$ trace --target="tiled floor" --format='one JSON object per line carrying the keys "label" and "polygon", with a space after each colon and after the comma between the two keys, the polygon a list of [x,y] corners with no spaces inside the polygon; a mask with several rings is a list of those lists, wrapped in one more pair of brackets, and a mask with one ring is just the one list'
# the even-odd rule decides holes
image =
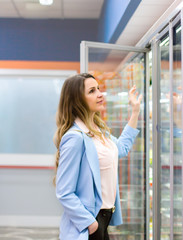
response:
{"label": "tiled floor", "polygon": [[59,240],[59,229],[55,228],[23,228],[5,227],[0,227],[0,240]]}

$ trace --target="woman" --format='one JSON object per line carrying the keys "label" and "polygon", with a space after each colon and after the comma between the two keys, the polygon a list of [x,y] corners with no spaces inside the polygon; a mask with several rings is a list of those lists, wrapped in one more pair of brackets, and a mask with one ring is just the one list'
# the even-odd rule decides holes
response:
{"label": "woman", "polygon": [[122,221],[117,173],[118,157],[122,157],[127,155],[139,131],[136,129],[142,96],[135,92],[135,86],[129,91],[129,98],[132,109],[132,115],[127,125],[118,139],[111,135],[109,129],[100,117],[99,112],[104,109],[103,103],[104,101],[103,96],[99,89],[98,83],[92,75],[88,74],[80,74],[67,79],[63,85],[57,115],[57,129],[55,141],[57,149],[56,166],[57,170],[56,179],[56,195],[63,207],[64,211],[60,225],[60,240],[105,240],[109,239],[107,229],[108,225],[121,225]]}

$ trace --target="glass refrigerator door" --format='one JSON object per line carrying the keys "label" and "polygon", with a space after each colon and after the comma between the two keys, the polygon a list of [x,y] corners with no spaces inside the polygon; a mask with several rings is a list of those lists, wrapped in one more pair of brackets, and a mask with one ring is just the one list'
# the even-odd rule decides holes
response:
{"label": "glass refrigerator door", "polygon": [[182,173],[182,84],[181,61],[181,26],[179,21],[173,28],[173,159],[174,165],[173,163],[173,168],[174,182],[173,180],[174,188],[173,186],[174,192],[173,203],[174,207],[173,212],[173,223],[174,221],[173,230],[173,239],[179,240],[183,238],[182,231],[182,177],[181,179]]}
{"label": "glass refrigerator door", "polygon": [[94,75],[99,83],[100,89],[105,97],[105,111],[102,112],[102,117],[111,129],[114,136],[118,137],[127,123],[131,115],[131,109],[128,102],[128,93],[131,87],[135,84],[138,92],[143,94],[143,100],[141,106],[141,110],[138,123],[138,128],[140,131],[130,152],[127,156],[119,160],[118,169],[121,206],[123,219],[123,225],[115,227],[109,227],[110,237],[111,240],[115,240],[124,239],[122,240],[133,239],[137,240],[146,239],[146,185],[148,181],[146,177],[146,123],[145,119],[146,105],[144,104],[146,87],[146,55],[147,49],[143,49],[137,48],[98,43],[86,42],[81,42],[81,72],[88,72]]}
{"label": "glass refrigerator door", "polygon": [[153,184],[158,189],[153,191],[154,199],[153,224],[154,228],[153,233],[153,239],[172,240],[176,240],[183,239],[183,227],[182,196],[183,192],[182,183],[183,182],[182,167],[183,163],[182,150],[183,143],[182,138],[182,93],[183,95],[182,86],[182,72],[181,67],[182,63],[181,58],[183,49],[181,49],[181,24],[180,17],[178,14],[161,33],[157,42],[158,50],[157,58],[155,58],[156,62],[159,67],[157,77],[152,80],[157,83],[153,89],[160,94],[153,98],[154,105],[153,110],[154,115],[158,112],[157,122],[154,121],[154,126],[156,126],[156,131],[153,132],[154,137],[153,144],[158,143],[157,153],[153,151],[154,156],[152,161],[160,168],[153,172]]}
{"label": "glass refrigerator door", "polygon": [[160,41],[161,68],[161,76],[159,84],[160,84],[160,112],[159,110],[160,118],[160,124],[161,128],[160,135],[160,153],[161,169],[160,173],[161,177],[161,192],[160,196],[161,202],[160,200],[161,216],[161,230],[160,234],[161,238],[159,239],[170,239],[170,126],[170,113],[169,109],[170,101],[170,96],[169,92],[170,86],[169,80],[170,76],[169,71],[169,36],[167,32]]}

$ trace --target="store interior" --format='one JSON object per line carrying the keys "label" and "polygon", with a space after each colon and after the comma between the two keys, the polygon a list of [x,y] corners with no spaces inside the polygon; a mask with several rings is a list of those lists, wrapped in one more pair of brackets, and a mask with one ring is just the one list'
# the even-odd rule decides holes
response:
{"label": "store interior", "polygon": [[37,239],[58,240],[60,217],[63,211],[55,195],[55,189],[52,182],[54,175],[55,147],[53,141],[53,136],[56,129],[55,116],[62,86],[66,78],[79,72],[88,72],[94,75],[98,82],[105,98],[105,110],[100,114],[111,129],[113,135],[118,137],[130,118],[131,110],[128,104],[128,91],[135,84],[139,93],[144,94],[138,124],[140,132],[128,156],[120,159],[118,168],[121,204],[124,225],[116,227],[109,227],[110,240],[179,240],[183,238],[183,174],[182,170],[183,164],[182,148],[183,110],[182,96],[183,96],[182,58],[183,50],[181,43],[183,18],[183,6],[182,1],[173,1],[164,7],[163,14],[152,21],[151,26],[145,30],[137,37],[133,38],[132,32],[136,14],[146,7],[141,1],[126,24],[130,28],[124,28],[116,40],[117,30],[113,34],[108,42],[104,39],[98,42],[96,37],[78,40],[80,49],[80,61],[76,53],[75,65],[63,58],[54,68],[53,59],[48,59],[52,64],[47,68],[42,58],[38,61],[39,68],[33,68],[33,53],[28,66],[26,60],[22,69],[20,62],[13,63],[10,54],[5,61],[2,56],[0,60],[1,101],[0,106],[2,110],[1,122],[3,127],[0,131],[2,137],[0,141],[0,190],[1,194],[0,203],[0,239]]}

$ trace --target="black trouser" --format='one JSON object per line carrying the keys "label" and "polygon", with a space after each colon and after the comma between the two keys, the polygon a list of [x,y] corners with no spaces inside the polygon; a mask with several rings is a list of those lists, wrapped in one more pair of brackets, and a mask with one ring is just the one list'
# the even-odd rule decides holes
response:
{"label": "black trouser", "polygon": [[96,218],[96,221],[97,219],[99,225],[98,228],[93,234],[89,235],[89,240],[109,240],[109,234],[108,236],[107,228],[109,224],[112,214],[112,209],[101,209],[98,214]]}

